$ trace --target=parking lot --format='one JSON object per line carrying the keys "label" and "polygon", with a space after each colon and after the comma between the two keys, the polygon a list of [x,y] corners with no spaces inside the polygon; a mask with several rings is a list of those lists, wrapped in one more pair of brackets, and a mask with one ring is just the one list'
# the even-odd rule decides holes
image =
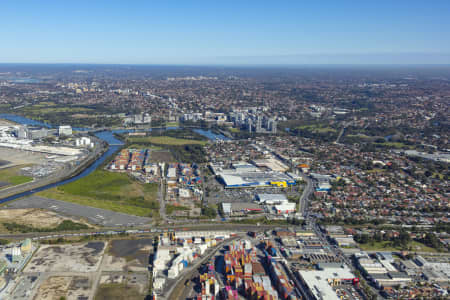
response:
{"label": "parking lot", "polygon": [[363,299],[362,297],[356,290],[353,286],[349,285],[342,285],[334,287],[334,289],[339,297],[344,300],[356,300]]}

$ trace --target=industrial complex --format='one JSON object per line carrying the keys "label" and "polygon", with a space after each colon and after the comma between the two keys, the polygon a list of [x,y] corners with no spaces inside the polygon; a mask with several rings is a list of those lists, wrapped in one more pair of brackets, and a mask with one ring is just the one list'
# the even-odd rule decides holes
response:
{"label": "industrial complex", "polygon": [[224,185],[227,188],[266,187],[272,186],[281,187],[286,187],[294,185],[296,182],[294,178],[284,173],[277,171],[263,171],[255,165],[247,163],[234,163],[230,169],[223,169],[223,167],[211,165],[211,169],[214,173]]}

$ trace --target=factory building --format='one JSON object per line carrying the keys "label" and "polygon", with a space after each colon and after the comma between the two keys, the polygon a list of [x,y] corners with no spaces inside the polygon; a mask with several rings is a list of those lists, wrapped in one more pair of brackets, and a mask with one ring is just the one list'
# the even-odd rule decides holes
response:
{"label": "factory building", "polygon": [[25,139],[36,140],[42,139],[47,137],[50,135],[55,133],[55,130],[49,129],[48,128],[34,127],[20,126],[15,130],[15,134],[18,139],[23,140]]}
{"label": "factory building", "polygon": [[88,137],[80,137],[82,138],[77,138],[75,141],[75,145],[78,147],[89,147],[93,148],[94,147],[94,143],[92,143],[90,138]]}
{"label": "factory building", "polygon": [[296,205],[298,204],[291,202],[286,202],[288,203],[279,204],[274,206],[274,209],[277,214],[287,214],[292,213],[296,211]]}
{"label": "factory building", "polygon": [[18,139],[27,139],[28,137],[28,130],[26,126],[20,126],[16,131],[16,135]]}
{"label": "factory building", "polygon": [[330,265],[324,264],[319,266],[320,269],[311,271],[305,270],[298,271],[299,278],[307,289],[306,290],[310,299],[334,299],[338,300],[341,299],[337,294],[335,289],[333,287],[346,284],[353,285],[357,285],[360,279],[356,277],[346,265],[328,264]]}
{"label": "factory building", "polygon": [[72,127],[68,125],[61,125],[60,127],[59,125],[58,131],[58,135],[61,136],[68,136],[72,135]]}
{"label": "factory building", "polygon": [[271,186],[282,187],[286,187],[290,186],[295,185],[295,180],[289,176],[283,173],[275,172],[236,172],[234,173],[220,173],[219,175],[220,179],[225,186],[225,188],[234,188],[257,187]]}
{"label": "factory building", "polygon": [[265,194],[257,194],[256,196],[256,200],[259,201],[260,204],[265,204],[269,205],[286,203],[289,201],[288,200],[285,194],[267,194],[263,193]]}
{"label": "factory building", "polygon": [[256,167],[255,165],[247,163],[240,162],[233,164],[231,169],[223,169],[220,167],[213,166],[211,167],[220,180],[225,186],[225,188],[234,188],[257,187],[271,186],[282,187],[287,187],[295,184],[296,182],[293,178],[284,173],[275,171],[263,171]]}

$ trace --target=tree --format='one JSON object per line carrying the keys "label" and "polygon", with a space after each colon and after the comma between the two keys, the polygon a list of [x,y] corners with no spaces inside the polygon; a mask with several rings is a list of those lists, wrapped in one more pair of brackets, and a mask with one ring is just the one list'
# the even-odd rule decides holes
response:
{"label": "tree", "polygon": [[215,218],[217,216],[217,212],[216,209],[215,209],[211,207],[204,207],[202,210],[202,214],[210,218]]}

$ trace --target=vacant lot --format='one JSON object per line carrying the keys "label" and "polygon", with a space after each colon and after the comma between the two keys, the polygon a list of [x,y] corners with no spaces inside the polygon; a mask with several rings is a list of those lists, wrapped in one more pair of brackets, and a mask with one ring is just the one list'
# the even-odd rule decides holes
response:
{"label": "vacant lot", "polygon": [[21,175],[21,168],[28,166],[26,165],[18,165],[20,166],[11,167],[0,169],[0,182],[2,182],[3,183],[1,188],[3,188],[9,186],[13,186],[21,184],[32,181],[33,179],[32,177]]}
{"label": "vacant lot", "polygon": [[114,211],[97,208],[90,206],[81,205],[74,203],[41,197],[33,195],[33,196],[28,197],[9,202],[4,206],[7,208],[36,208],[48,210],[55,212],[60,215],[68,216],[72,216],[76,219],[86,220],[90,223],[108,227],[121,226],[132,226],[137,224],[141,225],[150,222],[151,218],[138,216],[115,212]]}
{"label": "vacant lot", "polygon": [[150,158],[151,161],[154,162],[174,162],[176,161],[171,152],[167,150],[163,151],[151,151]]}
{"label": "vacant lot", "polygon": [[50,299],[48,300],[57,299],[88,299],[90,292],[91,284],[88,277],[83,277],[52,276],[54,277],[49,277],[46,281],[42,283],[37,292],[35,299]]}
{"label": "vacant lot", "polygon": [[[373,241],[374,242],[370,242],[363,244],[358,244],[358,246],[361,250],[368,251],[399,251],[404,250],[400,247],[394,247],[391,242],[387,241],[383,241],[379,242]],[[436,249],[431,248],[419,242],[415,241],[411,241],[408,245],[408,248],[411,248],[412,251],[423,252],[436,252]]]}
{"label": "vacant lot", "polygon": [[140,293],[137,286],[130,285],[126,284],[103,284],[98,287],[97,293],[94,299],[97,300],[141,300],[145,298],[145,293]]}
{"label": "vacant lot", "polygon": [[195,140],[178,138],[167,136],[151,136],[147,137],[132,137],[127,140],[131,143],[146,143],[160,145],[174,145],[178,146],[182,145],[197,144],[204,145],[208,142],[206,141]]}
{"label": "vacant lot", "polygon": [[[146,273],[148,270],[149,260],[150,256],[153,251],[153,239],[139,239],[137,240],[114,240],[109,243],[108,251],[104,258],[103,271],[106,272],[142,272]],[[120,281],[106,281],[102,283],[123,283]]]}
{"label": "vacant lot", "polygon": [[0,164],[0,168],[8,168],[12,166],[24,165],[39,164],[43,164],[47,163],[48,159],[47,159],[45,154],[41,153],[34,152],[28,151],[23,151],[16,149],[12,149],[8,148],[0,147],[0,157],[3,162],[7,161],[10,164]]}
{"label": "vacant lot", "polygon": [[166,122],[165,126],[168,127],[177,127],[181,124],[178,122]]}
{"label": "vacant lot", "polygon": [[153,239],[143,239],[129,240],[121,239],[119,240],[113,240],[110,244],[109,253],[115,257],[124,258],[128,261],[135,261],[141,266],[147,268],[149,263],[149,257],[151,252],[153,252]]}
{"label": "vacant lot", "polygon": [[39,193],[40,196],[75,203],[82,205],[100,208],[133,215],[154,217],[158,216],[158,204],[157,200],[158,184],[143,184],[130,178],[127,174],[110,172],[102,170],[97,170],[87,176],[74,182],[48,190]]}
{"label": "vacant lot", "polygon": [[63,217],[54,212],[41,209],[31,208],[29,209],[4,209],[0,210],[0,223],[15,223],[30,226],[36,228],[51,228],[56,227],[61,224],[65,220],[69,220],[78,222],[80,221],[72,219],[65,217]]}
{"label": "vacant lot", "polygon": [[323,133],[332,132],[336,132],[336,129],[334,128],[329,127],[323,124],[313,124],[311,125],[306,125],[298,126],[297,128],[301,130],[305,130],[310,131],[316,133]]}
{"label": "vacant lot", "polygon": [[45,245],[40,248],[25,268],[24,272],[90,272],[97,271],[102,256],[104,252],[105,246],[105,242],[89,242],[89,243],[73,245],[69,244],[65,245],[57,245],[53,246]]}
{"label": "vacant lot", "polygon": [[[0,119],[0,126],[6,126],[15,125],[15,123],[11,121],[9,121],[5,119]],[[0,108],[4,107],[1,104],[0,103]]]}
{"label": "vacant lot", "polygon": [[163,150],[163,147],[159,146],[144,144],[131,144],[126,148],[133,149],[146,149],[154,151],[159,150]]}

